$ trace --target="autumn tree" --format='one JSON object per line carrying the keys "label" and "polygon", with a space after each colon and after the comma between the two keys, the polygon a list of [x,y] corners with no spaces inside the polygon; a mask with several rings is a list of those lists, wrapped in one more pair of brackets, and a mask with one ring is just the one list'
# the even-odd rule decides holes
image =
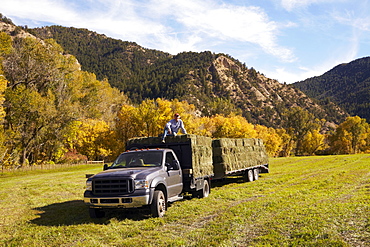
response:
{"label": "autumn tree", "polygon": [[80,121],[76,122],[76,126],[74,134],[76,138],[73,138],[70,143],[71,150],[77,150],[81,154],[87,156],[89,160],[103,160],[108,157],[108,158],[114,154],[115,157],[119,153],[114,153],[114,151],[116,148],[117,144],[115,136],[115,133],[108,123],[102,120],[94,119],[84,119],[84,121]]}
{"label": "autumn tree", "polygon": [[258,135],[257,134],[254,128],[254,125],[249,123],[246,119],[241,116],[239,116],[231,115],[227,117],[221,115],[217,115],[212,118],[212,120],[214,123],[214,127],[215,129],[211,136],[214,138],[227,138],[225,137],[232,138],[254,138]]}
{"label": "autumn tree", "polygon": [[314,130],[320,128],[321,124],[321,121],[315,118],[314,115],[303,109],[299,107],[294,107],[284,112],[284,120],[283,125],[287,132],[291,138],[289,142],[295,143],[295,155],[302,155],[302,143],[305,137],[309,132]]}
{"label": "autumn tree", "polygon": [[349,117],[342,123],[336,129],[334,134],[329,137],[331,148],[333,153],[338,154],[355,154],[362,150],[367,150],[369,130],[369,125],[366,121],[366,119],[363,119],[358,116],[353,117]]}
{"label": "autumn tree", "polygon": [[259,138],[263,140],[266,150],[269,156],[274,157],[278,157],[283,149],[284,141],[283,137],[277,130],[273,128],[260,125],[255,125],[255,129],[257,133],[257,138]]}
{"label": "autumn tree", "polygon": [[319,132],[321,130],[317,129],[312,129],[314,130],[310,130],[304,137],[301,148],[301,153],[305,155],[314,155],[316,152],[324,149],[325,145],[324,140],[325,142],[325,136]]}
{"label": "autumn tree", "polygon": [[5,101],[4,105],[6,110],[5,125],[7,143],[10,152],[18,155],[20,164],[35,163],[52,160],[58,161],[67,150],[65,145],[71,127],[75,121],[83,121],[90,118],[99,118],[111,125],[117,111],[123,103],[127,102],[127,98],[116,89],[111,88],[107,81],[98,81],[94,74],[82,71],[76,59],[72,56],[63,54],[62,48],[52,40],[41,41],[33,38],[24,39],[15,39],[10,53],[5,55],[3,61],[4,75],[9,81],[5,96]]}

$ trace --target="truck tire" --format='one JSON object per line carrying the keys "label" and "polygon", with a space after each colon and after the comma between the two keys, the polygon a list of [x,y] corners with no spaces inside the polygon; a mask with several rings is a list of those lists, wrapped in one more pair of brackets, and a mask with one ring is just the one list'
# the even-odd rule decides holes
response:
{"label": "truck tire", "polygon": [[259,169],[257,168],[258,169],[254,169],[253,172],[254,180],[258,180],[259,178]]}
{"label": "truck tire", "polygon": [[193,197],[196,198],[204,198],[209,196],[210,192],[210,186],[208,180],[204,180],[203,184],[203,188],[202,189],[197,191],[193,193]]}
{"label": "truck tire", "polygon": [[153,200],[151,206],[151,212],[153,217],[163,217],[166,211],[166,199],[164,194],[162,190],[155,190]]}
{"label": "truck tire", "polygon": [[254,179],[253,169],[252,171],[251,169],[249,170],[244,174],[244,178],[245,182],[252,182]]}
{"label": "truck tire", "polygon": [[95,208],[89,208],[89,214],[91,218],[101,218],[105,216],[105,212],[103,210]]}

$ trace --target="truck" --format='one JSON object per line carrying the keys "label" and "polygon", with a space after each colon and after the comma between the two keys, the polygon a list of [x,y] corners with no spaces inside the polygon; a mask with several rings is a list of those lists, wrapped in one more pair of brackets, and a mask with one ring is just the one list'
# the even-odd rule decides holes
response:
{"label": "truck", "polygon": [[161,137],[134,138],[129,140],[126,145],[126,151],[119,155],[111,165],[105,164],[102,172],[94,175],[87,175],[86,188],[84,195],[84,202],[88,206],[90,217],[95,218],[105,217],[105,210],[121,208],[138,208],[145,207],[149,208],[153,217],[163,217],[170,202],[181,200],[186,194],[195,198],[209,197],[211,187],[211,180],[220,179],[230,176],[242,176],[246,181],[250,182],[258,179],[260,173],[269,173],[268,158],[262,140],[253,138],[227,138],[213,139],[209,137],[188,134],[170,137],[166,137],[166,142],[162,143]]}

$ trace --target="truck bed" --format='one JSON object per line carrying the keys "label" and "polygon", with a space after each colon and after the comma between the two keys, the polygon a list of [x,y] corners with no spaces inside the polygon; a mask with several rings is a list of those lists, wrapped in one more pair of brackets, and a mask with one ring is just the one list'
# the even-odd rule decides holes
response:
{"label": "truck bed", "polygon": [[169,148],[173,150],[178,158],[182,167],[184,175],[189,174],[194,178],[205,177],[210,177],[214,175],[213,167],[212,150],[212,139],[208,137],[186,134],[188,135],[168,136],[166,138],[166,143],[162,143],[162,139],[158,137],[138,138],[130,139],[127,144],[126,149],[131,149],[136,148],[140,149],[145,148]]}

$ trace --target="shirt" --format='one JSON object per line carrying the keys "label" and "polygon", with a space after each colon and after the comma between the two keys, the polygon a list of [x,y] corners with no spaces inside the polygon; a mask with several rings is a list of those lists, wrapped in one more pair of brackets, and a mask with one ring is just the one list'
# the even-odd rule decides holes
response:
{"label": "shirt", "polygon": [[166,125],[166,129],[171,130],[172,133],[176,133],[181,129],[183,134],[187,134],[187,133],[184,127],[183,121],[180,119],[179,118],[177,122],[176,119],[173,119],[169,121]]}

